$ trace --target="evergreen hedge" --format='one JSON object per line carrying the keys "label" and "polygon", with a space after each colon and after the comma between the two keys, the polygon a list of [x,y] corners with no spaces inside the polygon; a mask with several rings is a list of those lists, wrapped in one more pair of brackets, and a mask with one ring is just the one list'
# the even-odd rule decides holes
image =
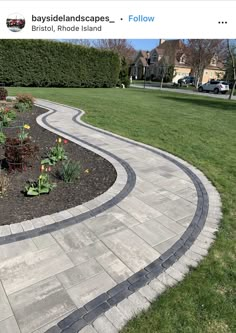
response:
{"label": "evergreen hedge", "polygon": [[66,43],[43,40],[0,40],[0,82],[4,82],[6,86],[20,86],[43,87],[113,87],[118,83],[120,68],[120,61],[118,55],[110,51],[92,48]]}

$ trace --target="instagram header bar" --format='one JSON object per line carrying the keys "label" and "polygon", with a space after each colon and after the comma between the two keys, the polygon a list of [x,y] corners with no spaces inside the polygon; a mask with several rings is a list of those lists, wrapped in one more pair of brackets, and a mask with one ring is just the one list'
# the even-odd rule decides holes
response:
{"label": "instagram header bar", "polygon": [[31,2],[25,1],[1,1],[0,26],[0,39],[62,39],[66,38],[75,39],[79,38],[83,39],[116,38],[134,38],[138,39],[169,38],[207,38],[228,39],[235,38],[236,24],[235,16],[236,8],[236,1],[226,1],[222,2],[204,1],[204,3],[200,1],[144,1],[140,2],[126,1],[112,1],[108,2],[104,1],[46,1],[35,1]]}

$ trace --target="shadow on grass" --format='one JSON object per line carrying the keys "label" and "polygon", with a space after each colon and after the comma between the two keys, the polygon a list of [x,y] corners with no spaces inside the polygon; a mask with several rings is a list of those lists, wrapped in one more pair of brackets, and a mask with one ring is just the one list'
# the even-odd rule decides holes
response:
{"label": "shadow on grass", "polygon": [[217,100],[212,98],[212,100],[211,101],[209,97],[207,100],[204,96],[204,98],[192,96],[187,97],[179,96],[167,96],[161,95],[163,96],[157,96],[161,99],[170,100],[175,101],[179,103],[184,103],[194,105],[194,104],[200,107],[205,107],[215,109],[215,111],[230,112],[235,112],[235,116],[236,114],[236,102],[235,100],[231,100],[225,99],[226,100],[217,99]]}

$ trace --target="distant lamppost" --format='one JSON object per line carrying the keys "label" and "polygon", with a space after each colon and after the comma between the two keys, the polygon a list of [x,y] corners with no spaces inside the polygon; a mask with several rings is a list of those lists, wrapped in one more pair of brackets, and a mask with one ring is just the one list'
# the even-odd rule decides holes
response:
{"label": "distant lamppost", "polygon": [[147,57],[145,58],[146,62],[145,66],[144,67],[145,70],[144,75],[144,89],[146,85],[146,82],[147,68],[150,64],[150,53],[151,52],[147,51],[146,52]]}

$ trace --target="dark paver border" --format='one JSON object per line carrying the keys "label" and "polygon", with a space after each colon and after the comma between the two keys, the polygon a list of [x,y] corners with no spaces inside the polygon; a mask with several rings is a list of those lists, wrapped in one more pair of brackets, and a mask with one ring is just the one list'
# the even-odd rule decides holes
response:
{"label": "dark paver border", "polygon": [[[123,141],[148,150],[168,160],[176,165],[190,177],[196,189],[198,198],[195,214],[189,226],[179,240],[157,259],[147,266],[134,274],[124,281],[89,302],[82,307],[76,310],[71,314],[46,331],[46,333],[51,333],[55,332],[60,333],[76,333],[84,327],[92,323],[98,317],[145,285],[152,281],[152,279],[156,278],[168,268],[172,266],[176,261],[184,255],[187,250],[191,247],[203,228],[207,217],[209,206],[209,198],[205,187],[197,175],[184,165],[173,157],[168,156],[164,152],[158,151],[149,147],[145,147],[138,143],[133,142],[102,130],[98,129],[77,121],[77,119],[81,114],[81,110],[71,107],[70,108],[77,111],[77,115],[74,116],[72,120],[82,126],[107,135]],[[93,145],[89,144],[83,140],[78,140],[104,152],[107,153],[106,151]],[[63,131],[56,129],[60,132],[65,134]],[[53,112],[58,112],[52,108]],[[113,154],[109,153],[107,154],[111,156]],[[75,223],[83,222],[81,220]],[[60,105],[62,104],[54,103]]]}

